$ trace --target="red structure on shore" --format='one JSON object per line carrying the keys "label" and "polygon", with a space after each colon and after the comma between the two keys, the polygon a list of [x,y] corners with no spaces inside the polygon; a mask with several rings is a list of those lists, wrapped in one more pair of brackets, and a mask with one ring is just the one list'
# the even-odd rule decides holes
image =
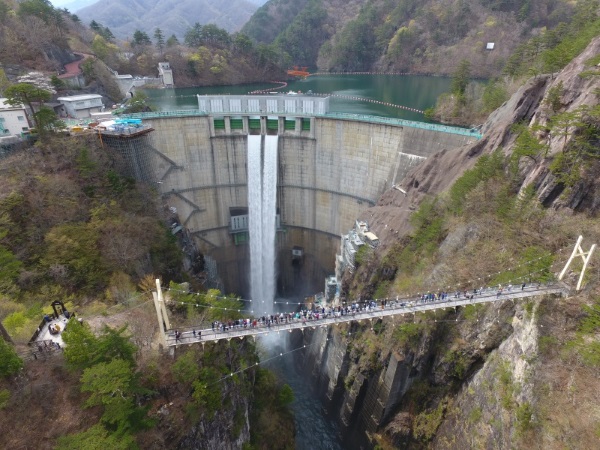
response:
{"label": "red structure on shore", "polygon": [[308,67],[304,67],[294,66],[293,69],[289,69],[286,73],[290,76],[294,76],[304,78],[310,76],[310,73],[307,71]]}

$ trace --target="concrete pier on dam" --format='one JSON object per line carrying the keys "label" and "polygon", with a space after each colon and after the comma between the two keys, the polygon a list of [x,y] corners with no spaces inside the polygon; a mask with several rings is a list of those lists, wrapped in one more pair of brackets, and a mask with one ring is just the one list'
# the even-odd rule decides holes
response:
{"label": "concrete pier on dam", "polygon": [[[439,150],[456,148],[478,139],[477,135],[466,130],[454,132],[450,128],[375,117],[328,114],[243,116],[207,114],[193,111],[179,114],[149,113],[142,115],[143,123],[155,131],[129,137],[103,137],[105,144],[117,147],[123,152],[134,177],[155,185],[169,206],[176,208],[181,224],[188,229],[200,251],[214,259],[225,291],[247,296],[249,292],[248,198],[247,147],[248,135],[278,135],[277,205],[278,219],[277,247],[278,292],[283,295],[307,296],[323,290],[324,278],[333,273],[341,235],[350,229],[362,211],[374,204],[384,191],[401,182],[409,170]],[[303,258],[292,260],[292,250],[302,248]]]}

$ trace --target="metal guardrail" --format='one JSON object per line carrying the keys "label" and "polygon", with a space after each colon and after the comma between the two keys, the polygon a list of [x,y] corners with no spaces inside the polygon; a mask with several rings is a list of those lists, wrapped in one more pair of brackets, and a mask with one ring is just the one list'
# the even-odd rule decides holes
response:
{"label": "metal guardrail", "polygon": [[340,113],[331,112],[317,117],[334,118],[345,120],[351,120],[364,122],[385,124],[397,126],[404,126],[432,131],[437,131],[452,134],[457,134],[472,137],[476,139],[481,139],[482,135],[479,131],[475,130],[449,126],[428,123],[387,117],[345,113]]}
{"label": "metal guardrail", "polygon": [[174,330],[167,330],[167,346],[187,345],[191,344],[217,341],[226,339],[262,336],[273,333],[290,332],[297,329],[302,329],[322,327],[355,321],[370,320],[397,315],[415,314],[419,312],[450,308],[461,306],[496,302],[497,301],[516,300],[551,294],[567,295],[567,290],[562,284],[554,284],[534,289],[529,287],[522,290],[515,286],[514,291],[506,291],[500,294],[489,289],[488,293],[470,298],[454,298],[450,297],[442,301],[422,301],[416,298],[404,299],[388,305],[382,308],[378,307],[367,311],[362,311],[339,316],[313,320],[304,320],[298,319],[282,324],[261,325],[256,327],[239,328],[223,331],[217,329],[187,328],[182,331],[179,339],[175,338]]}
{"label": "metal guardrail", "polygon": [[[476,130],[414,121],[377,116],[357,114],[329,112],[325,114],[306,114],[294,113],[293,117],[315,117],[329,119],[333,119],[348,120],[397,126],[403,126],[452,134],[456,134],[470,137],[481,140],[482,134]],[[177,111],[166,111],[137,113],[118,116],[135,119],[150,119],[176,117],[185,117],[208,116],[207,112],[196,110],[181,110]],[[288,116],[292,113],[278,112],[267,113],[263,112],[258,113],[240,112],[228,112],[222,114],[227,116],[244,115],[273,115]]]}

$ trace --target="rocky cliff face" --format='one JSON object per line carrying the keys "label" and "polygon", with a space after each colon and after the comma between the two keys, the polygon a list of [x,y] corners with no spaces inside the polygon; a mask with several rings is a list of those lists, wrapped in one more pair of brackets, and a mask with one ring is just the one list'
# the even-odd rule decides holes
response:
{"label": "rocky cliff face", "polygon": [[[249,409],[250,411],[249,399],[237,395],[235,399],[231,404],[230,408],[220,410],[213,418],[209,420],[205,419],[193,425],[179,442],[177,448],[182,450],[195,449],[216,449],[231,450],[240,449],[245,443],[250,442]],[[233,429],[239,430],[237,436],[234,436]]]}
{"label": "rocky cliff face", "polygon": [[[588,448],[595,438],[594,413],[587,411],[580,423],[575,424],[569,416],[577,408],[575,399],[596,411],[593,403],[598,397],[598,371],[583,364],[575,354],[563,350],[575,336],[582,316],[581,307],[595,294],[593,285],[588,291],[569,299],[545,298],[515,304],[508,302],[456,311],[451,310],[336,328],[329,331],[320,328],[305,335],[306,342],[319,342],[308,349],[303,362],[309,367],[319,389],[328,401],[328,409],[339,421],[349,448],[371,448],[376,442],[384,446],[407,448],[529,448],[535,442],[545,442],[540,448],[557,448],[561,433],[568,435],[571,448]],[[443,151],[433,156],[409,174],[402,184],[406,194],[394,189],[384,193],[376,206],[368,210],[361,219],[367,220],[382,242],[373,258],[374,263],[345,280],[346,292],[358,294],[372,278],[383,255],[410,231],[408,217],[424,199],[445,192],[459,176],[472,167],[480,156],[500,150],[507,156],[513,154],[517,137],[513,124],[526,124],[536,131],[538,140],[547,146],[547,155],[518,158],[518,181],[522,192],[532,187],[541,206],[557,211],[556,215],[546,215],[544,220],[560,227],[580,212],[581,232],[574,226],[564,233],[584,232],[593,239],[600,239],[600,232],[592,219],[600,199],[597,184],[597,163],[593,160],[581,168],[580,180],[573,186],[567,185],[550,170],[555,157],[567,149],[578,132],[554,134],[547,125],[554,113],[549,106],[558,93],[558,110],[567,115],[598,104],[599,76],[584,76],[590,70],[588,61],[600,52],[600,38],[596,38],[586,50],[560,73],[532,79],[490,117],[483,129],[483,140],[453,152]],[[453,263],[442,259],[453,258],[457,249],[467,247],[486,231],[480,225],[467,223],[456,227],[445,238],[440,247],[441,260],[428,281],[436,281],[436,272]],[[539,239],[550,241],[556,236],[544,236],[544,225],[537,224],[529,233],[535,233]],[[577,433],[567,431],[570,425]]]}

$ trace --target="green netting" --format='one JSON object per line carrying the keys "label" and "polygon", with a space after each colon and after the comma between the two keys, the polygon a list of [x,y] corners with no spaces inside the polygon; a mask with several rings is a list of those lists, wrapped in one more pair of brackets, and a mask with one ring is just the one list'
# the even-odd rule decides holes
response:
{"label": "green netting", "polygon": [[306,131],[310,131],[311,128],[310,119],[304,119],[303,117],[302,122],[302,130]]}
{"label": "green netting", "polygon": [[214,128],[217,129],[225,129],[225,120],[223,119],[214,119]]}
{"label": "green netting", "polygon": [[278,120],[276,119],[267,119],[267,129],[272,130],[278,130]]}
{"label": "green netting", "polygon": [[231,130],[232,129],[243,129],[243,121],[240,117],[240,119],[230,119]]}
{"label": "green netting", "polygon": [[260,119],[254,119],[250,118],[248,122],[249,122],[249,128],[252,129],[260,129],[261,127]]}
{"label": "green netting", "polygon": [[285,120],[284,125],[284,129],[287,130],[295,130],[296,123],[295,120]]}

